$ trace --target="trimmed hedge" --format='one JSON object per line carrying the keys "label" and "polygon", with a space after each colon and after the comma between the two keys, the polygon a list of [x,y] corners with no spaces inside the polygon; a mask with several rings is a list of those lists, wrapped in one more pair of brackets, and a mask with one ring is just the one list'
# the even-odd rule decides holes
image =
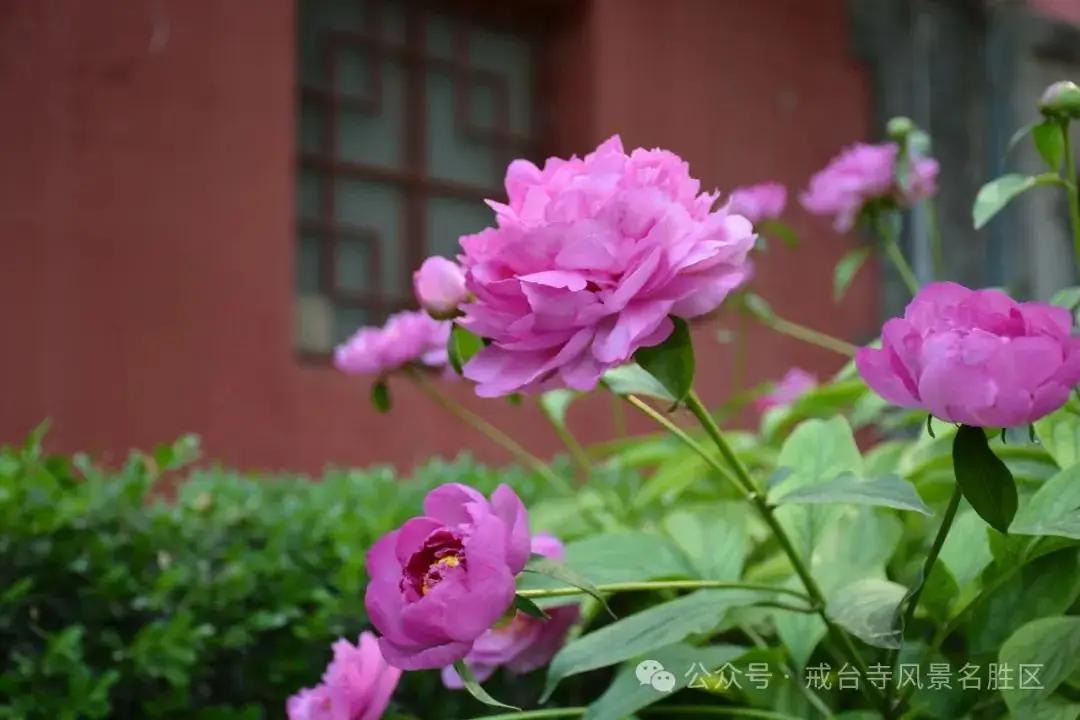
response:
{"label": "trimmed hedge", "polygon": [[[488,493],[502,481],[510,484],[530,507],[551,494],[540,478],[516,468],[489,470],[464,457],[452,463],[431,462],[402,482],[390,470],[330,471],[321,479],[243,475],[223,469],[182,471],[198,454],[198,441],[191,436],[147,454],[135,452],[121,470],[105,472],[81,454],[70,458],[42,454],[40,432],[21,446],[0,450],[0,718],[63,720],[97,718],[234,720],[283,717],[286,697],[319,679],[336,637],[355,638],[366,626],[364,552],[377,538],[419,512],[423,495],[437,484],[459,480]],[[405,673],[392,710],[427,720],[450,720],[484,712],[468,695],[442,689],[437,672]],[[499,678],[491,690],[503,698],[536,701],[540,677]],[[558,702],[572,705],[587,688],[567,682]],[[170,499],[158,487],[166,483],[177,490]],[[572,528],[577,520],[569,516],[561,526]]]}

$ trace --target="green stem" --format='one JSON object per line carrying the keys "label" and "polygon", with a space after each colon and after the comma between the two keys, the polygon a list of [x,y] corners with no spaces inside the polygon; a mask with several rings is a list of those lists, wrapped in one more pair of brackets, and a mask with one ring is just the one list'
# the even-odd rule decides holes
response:
{"label": "green stem", "polygon": [[[800,720],[797,717],[777,712],[747,708],[715,706],[663,706],[651,708],[644,708],[637,711],[638,715],[676,716],[689,715],[737,718],[751,718],[759,720]],[[588,707],[581,706],[577,707],[545,709],[479,716],[471,720],[549,720],[581,717],[588,711]]]}
{"label": "green stem", "polygon": [[[919,600],[923,591],[930,579],[930,575],[936,563],[947,536],[953,524],[963,496],[960,486],[956,483],[945,511],[943,518],[923,566],[920,581],[910,597],[900,626],[901,640],[902,645],[904,632],[912,624]],[[899,659],[900,647],[889,652],[886,666],[892,668],[896,666]],[[887,699],[891,700],[894,685],[889,684],[886,691]],[[899,667],[894,672],[899,673]]]}
{"label": "green stem", "polygon": [[[826,600],[822,591],[765,498],[758,492],[757,487],[747,470],[727,442],[723,434],[695,392],[691,391],[686,400],[687,407],[698,420],[719,450],[722,457],[733,472],[737,480],[749,497],[751,502],[770,529],[788,558],[810,597],[818,607],[818,613],[828,630],[840,643],[852,664],[863,678],[868,677],[868,668],[852,639],[843,629],[833,623],[826,611]],[[860,682],[860,687],[871,701],[880,706],[887,718],[890,709],[884,693],[874,685]]]}
{"label": "green stem", "polygon": [[615,437],[620,438],[624,438],[628,437],[628,432],[625,414],[623,410],[622,404],[618,396],[612,396],[612,413],[613,429]]}
{"label": "green stem", "polygon": [[432,401],[452,414],[460,420],[472,426],[479,432],[511,454],[517,461],[531,468],[555,486],[570,494],[575,492],[573,486],[564,478],[555,472],[544,462],[530,453],[514,440],[479,416],[443,393],[432,383],[420,373],[414,371],[407,374],[410,378]]}
{"label": "green stem", "polygon": [[780,333],[836,353],[849,357],[853,357],[859,347],[827,334],[781,318],[774,318],[764,322],[768,327]]}
{"label": "green stem", "polygon": [[1080,196],[1078,192],[1076,159],[1074,155],[1068,120],[1062,120],[1061,127],[1065,160],[1066,176],[1068,183],[1066,190],[1074,248],[1074,261],[1080,271]]}
{"label": "green stem", "polygon": [[942,280],[947,277],[942,240],[936,212],[936,204],[931,196],[924,201],[928,226],[930,235],[932,262],[935,280]]}
{"label": "green stem", "polygon": [[[788,588],[756,583],[701,580],[688,580],[684,581],[656,581],[598,584],[593,590],[604,593],[633,592],[663,590],[736,589],[776,593],[796,598],[813,607],[814,601],[804,593]],[[589,593],[581,588],[568,586],[559,588],[519,590],[517,595],[532,599],[572,596]]]}
{"label": "green stem", "polygon": [[579,469],[587,480],[592,474],[592,463],[586,451],[565,425],[552,417],[541,407],[541,412],[550,423],[556,434],[567,449],[572,461]]}
{"label": "green stem", "polygon": [[886,214],[878,210],[875,214],[875,224],[878,232],[884,243],[887,255],[894,265],[898,273],[912,295],[916,295],[920,289],[920,285],[914,272],[901,250],[896,235],[885,220]]}
{"label": "green stem", "polygon": [[730,398],[734,399],[742,390],[742,386],[744,382],[748,356],[748,345],[747,338],[748,332],[747,319],[745,315],[740,313],[737,319],[738,327],[735,341],[736,345],[733,357],[733,366],[731,376],[731,383]]}
{"label": "green stem", "polygon": [[[938,652],[947,638],[967,621],[967,616],[983,601],[1014,577],[1025,565],[1026,559],[1043,538],[1034,536],[1029,542],[1018,560],[1006,571],[997,577],[981,590],[981,592],[958,611],[953,616],[934,636],[930,644],[923,653],[919,663],[921,667]],[[916,689],[914,685],[909,684],[900,697],[900,704],[904,703]]]}
{"label": "green stem", "polygon": [[662,426],[675,437],[705,460],[708,465],[730,484],[738,490],[745,500],[751,501],[751,493],[746,490],[725,466],[721,465],[711,453],[686,432],[661,413],[657,411],[635,396],[629,395],[624,398],[629,403]]}

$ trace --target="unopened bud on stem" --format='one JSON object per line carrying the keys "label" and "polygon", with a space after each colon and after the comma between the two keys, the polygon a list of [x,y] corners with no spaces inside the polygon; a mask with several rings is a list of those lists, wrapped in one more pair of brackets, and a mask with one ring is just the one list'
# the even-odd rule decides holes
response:
{"label": "unopened bud on stem", "polygon": [[1072,120],[1080,118],[1080,87],[1070,81],[1060,81],[1052,84],[1045,90],[1041,98],[1039,106],[1043,115],[1049,118]]}

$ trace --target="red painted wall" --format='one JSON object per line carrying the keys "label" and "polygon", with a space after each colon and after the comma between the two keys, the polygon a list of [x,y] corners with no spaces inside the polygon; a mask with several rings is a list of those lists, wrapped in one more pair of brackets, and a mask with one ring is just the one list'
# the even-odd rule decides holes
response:
{"label": "red painted wall", "polygon": [[[16,440],[47,416],[53,418],[55,447],[120,454],[192,431],[202,434],[208,454],[238,466],[318,471],[324,464],[415,463],[431,455],[452,456],[467,446],[489,461],[506,459],[499,451],[453,423],[405,385],[395,386],[396,410],[388,418],[368,410],[366,386],[326,368],[301,367],[292,348],[293,229],[293,2],[286,0],[96,0],[9,0],[0,6],[0,131],[5,143],[0,173],[0,306],[4,320],[0,341],[0,441]],[[583,19],[560,37],[559,142],[566,152],[581,152],[616,131],[628,145],[666,146],[685,156],[706,185],[724,188],[773,178],[798,187],[842,145],[868,132],[867,88],[863,73],[847,50],[842,0],[723,3],[712,0],[593,0]],[[830,268],[851,243],[795,210],[792,216],[806,247],[796,254],[773,250],[761,265],[757,287],[783,315],[848,338],[875,329],[874,279],[866,272],[843,307],[830,303]],[[761,331],[753,334],[749,380],[775,378],[793,363],[826,372],[839,366],[837,358]],[[534,411],[474,399],[459,385],[453,391],[541,455],[556,451],[558,442]],[[713,330],[701,333],[699,371],[706,400],[719,401],[729,392],[730,350],[713,342]],[[590,440],[611,435],[611,403],[599,397],[571,410],[571,424]]]}

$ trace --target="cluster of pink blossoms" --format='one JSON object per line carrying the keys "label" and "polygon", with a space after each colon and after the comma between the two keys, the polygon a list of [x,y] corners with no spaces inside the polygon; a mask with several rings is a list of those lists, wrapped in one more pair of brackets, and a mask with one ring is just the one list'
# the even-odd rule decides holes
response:
{"label": "cluster of pink blossoms", "polygon": [[391,316],[383,327],[362,327],[345,343],[336,349],[334,360],[337,369],[350,374],[382,375],[410,365],[418,365],[435,368],[447,367],[448,358],[447,347],[450,338],[451,326],[449,322],[437,320],[424,311],[404,311]]}
{"label": "cluster of pink blossoms", "polygon": [[756,241],[751,223],[744,217],[713,208],[718,194],[702,194],[686,163],[669,151],[637,149],[627,155],[617,135],[583,158],[549,159],[542,170],[522,159],[510,164],[506,178],[507,204],[488,202],[496,210],[497,226],[461,239],[461,262],[472,301],[462,304],[459,324],[491,342],[464,366],[464,376],[475,383],[478,396],[491,397],[563,387],[584,391],[595,389],[605,371],[629,362],[637,349],[661,344],[673,330],[671,316],[693,318],[713,311],[747,277],[747,255]]}
{"label": "cluster of pink blossoms", "polygon": [[899,206],[908,206],[936,193],[939,165],[936,160],[926,157],[916,157],[909,160],[909,186],[906,191],[900,188],[896,180],[896,169],[899,147],[896,143],[869,144],[856,143],[843,151],[823,169],[813,176],[808,187],[800,198],[804,209],[815,215],[834,216],[834,229],[841,233],[851,230],[860,214],[870,202],[888,200]]}
{"label": "cluster of pink blossoms", "polygon": [[358,644],[354,645],[345,640],[339,640],[332,647],[333,657],[322,678],[322,683],[313,688],[305,688],[289,699],[286,706],[288,720],[378,720],[386,709],[400,678],[402,670],[387,665],[379,649],[378,641],[372,633],[365,632],[360,636]]}
{"label": "cluster of pink blossoms", "polygon": [[755,225],[767,220],[777,220],[783,212],[787,202],[787,190],[781,183],[768,182],[752,186],[737,189],[731,192],[728,198],[726,209],[731,214],[743,216]]}

